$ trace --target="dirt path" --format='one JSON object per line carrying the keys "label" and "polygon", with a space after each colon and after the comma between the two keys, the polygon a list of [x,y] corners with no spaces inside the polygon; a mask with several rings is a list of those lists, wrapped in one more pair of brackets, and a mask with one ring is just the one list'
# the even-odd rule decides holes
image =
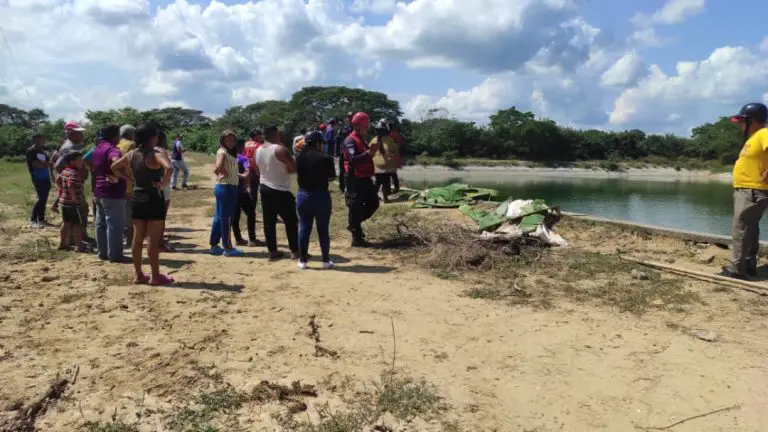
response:
{"label": "dirt path", "polygon": [[[391,367],[394,339],[396,369],[435,384],[452,408],[445,416],[468,431],[632,431],[641,426],[662,427],[683,419],[740,403],[739,408],[680,424],[669,431],[766,431],[768,423],[764,410],[768,403],[768,332],[763,309],[750,310],[750,305],[761,300],[752,294],[718,290],[707,284],[693,285],[705,302],[677,313],[655,312],[640,317],[606,308],[560,301],[553,308],[540,310],[463,297],[464,283],[439,279],[392,255],[348,249],[346,236],[333,244],[338,270],[300,272],[292,260],[268,264],[263,248],[249,249],[246,259],[214,257],[205,254],[210,220],[207,206],[173,209],[169,227],[181,251],[163,256],[163,265],[179,282],[173,288],[130,286],[130,267],[102,263],[85,256],[2,266],[0,280],[0,407],[14,408],[46,388],[57,375],[79,366],[79,377],[63,398],[37,420],[37,431],[73,431],[86,420],[136,419],[136,412],[142,416],[137,431],[164,430],[166,413],[201,391],[225,384],[239,390],[251,389],[263,380],[285,384],[298,380],[318,386],[319,398],[308,400],[310,418],[316,418],[320,403],[343,407],[337,384],[346,376],[359,383],[372,382]],[[277,404],[244,406],[237,418],[251,430],[280,430],[274,414],[283,408]],[[698,328],[717,332],[717,341],[707,342],[691,336],[687,330]],[[443,422],[413,422],[409,430],[444,430]],[[324,351],[318,357],[314,340],[308,335],[313,315]],[[193,200],[182,191],[173,200]],[[0,420],[15,414],[6,410]]]}

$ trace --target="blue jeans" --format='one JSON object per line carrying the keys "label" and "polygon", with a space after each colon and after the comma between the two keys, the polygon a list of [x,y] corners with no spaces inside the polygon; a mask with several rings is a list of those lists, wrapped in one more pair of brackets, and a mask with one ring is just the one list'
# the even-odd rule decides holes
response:
{"label": "blue jeans", "polygon": [[329,253],[330,245],[329,226],[332,210],[331,194],[327,191],[311,191],[299,190],[296,199],[297,211],[299,215],[299,248],[301,260],[306,262],[313,222],[317,221],[317,229],[323,262],[329,262]]}
{"label": "blue jeans", "polygon": [[221,240],[225,249],[232,249],[230,233],[231,222],[237,208],[238,187],[233,185],[216,184],[214,188],[214,193],[216,201],[215,206],[215,213],[213,219],[210,237],[210,244],[212,247],[218,245]]}
{"label": "blue jeans", "polygon": [[103,259],[108,259],[112,261],[117,261],[123,259],[123,238],[126,221],[126,200],[114,198],[95,198],[95,215],[96,239],[98,252],[98,256]]}
{"label": "blue jeans", "polygon": [[45,219],[45,214],[48,196],[51,188],[51,183],[50,179],[46,179],[42,180],[33,180],[33,182],[37,196],[37,200],[32,209],[31,222],[43,222]]}
{"label": "blue jeans", "polygon": [[172,175],[172,187],[175,188],[177,187],[177,182],[179,171],[183,171],[183,175],[182,186],[187,186],[188,181],[190,173],[187,165],[184,160],[173,160],[172,163],[173,170]]}

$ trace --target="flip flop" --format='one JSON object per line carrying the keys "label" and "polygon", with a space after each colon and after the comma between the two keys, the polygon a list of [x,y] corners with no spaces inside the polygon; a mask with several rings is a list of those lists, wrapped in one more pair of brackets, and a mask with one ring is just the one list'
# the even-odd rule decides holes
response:
{"label": "flip flop", "polygon": [[149,283],[150,279],[150,277],[145,274],[142,273],[138,278],[134,279],[134,284],[141,285]]}
{"label": "flip flop", "polygon": [[156,286],[162,286],[169,285],[173,283],[174,283],[174,279],[165,275],[161,274],[158,279],[159,280],[152,280],[149,285]]}

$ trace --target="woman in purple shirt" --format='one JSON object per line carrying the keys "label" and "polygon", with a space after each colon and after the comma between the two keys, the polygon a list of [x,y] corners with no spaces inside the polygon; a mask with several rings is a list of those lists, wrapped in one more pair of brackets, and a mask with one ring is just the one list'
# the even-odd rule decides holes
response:
{"label": "woman in purple shirt", "polygon": [[[237,154],[238,169],[240,177],[238,188],[238,194],[237,205],[232,223],[232,230],[237,244],[241,246],[249,246],[254,247],[259,245],[255,232],[255,222],[256,218],[255,211],[255,203],[252,201],[246,185],[250,184],[252,172],[250,166],[250,162],[245,155],[245,140],[238,140],[236,147],[238,155]],[[245,241],[242,237],[239,223],[242,211],[246,214],[246,219],[249,241]]]}
{"label": "woman in purple shirt", "polygon": [[126,220],[125,200],[126,188],[125,174],[119,171],[114,173],[111,168],[113,163],[122,157],[121,152],[117,147],[120,137],[120,128],[116,125],[109,125],[102,129],[101,138],[95,148],[91,157],[92,170],[95,181],[94,192],[96,216],[95,220],[98,255],[100,259],[118,263],[126,261],[123,252],[123,236]]}

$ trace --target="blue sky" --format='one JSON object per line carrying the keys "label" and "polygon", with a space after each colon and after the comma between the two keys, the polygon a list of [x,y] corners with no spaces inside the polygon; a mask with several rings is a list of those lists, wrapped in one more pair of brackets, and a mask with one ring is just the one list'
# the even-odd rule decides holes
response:
{"label": "blue sky", "polygon": [[143,109],[177,105],[195,107],[215,117],[229,106],[286,97],[303,86],[333,84],[382,91],[400,102],[406,117],[418,118],[431,108],[439,108],[457,118],[483,123],[496,111],[513,105],[570,126],[609,129],[641,128],[649,132],[688,134],[691,128],[738,109],[742,103],[768,98],[768,46],[761,13],[744,14],[745,1],[736,7],[720,0],[421,0],[262,0],[255,2],[231,0],[0,0],[0,16],[11,17],[1,24],[6,45],[0,64],[0,99],[25,108],[42,107],[55,117],[80,118],[87,109],[106,109],[129,105]]}

